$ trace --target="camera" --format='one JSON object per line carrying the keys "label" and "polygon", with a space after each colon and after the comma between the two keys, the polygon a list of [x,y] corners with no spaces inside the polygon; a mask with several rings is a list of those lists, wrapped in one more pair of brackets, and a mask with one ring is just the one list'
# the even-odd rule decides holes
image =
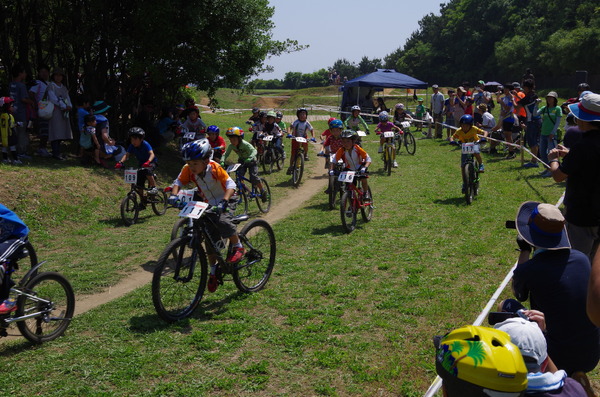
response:
{"label": "camera", "polygon": [[498,323],[502,322],[510,318],[517,318],[519,317],[524,319],[527,321],[531,321],[529,317],[524,314],[524,309],[519,309],[515,312],[490,312],[488,315],[488,322],[490,325],[494,325]]}

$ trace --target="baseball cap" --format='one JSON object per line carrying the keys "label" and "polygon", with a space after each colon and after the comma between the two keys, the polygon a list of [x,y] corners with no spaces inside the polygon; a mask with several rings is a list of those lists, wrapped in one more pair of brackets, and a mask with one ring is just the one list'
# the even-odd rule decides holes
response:
{"label": "baseball cap", "polygon": [[508,319],[500,323],[495,324],[494,328],[506,332],[510,337],[511,342],[517,346],[521,352],[527,368],[529,372],[539,372],[541,366],[548,356],[547,351],[547,345],[546,340],[539,326],[534,322],[528,321],[519,317]]}

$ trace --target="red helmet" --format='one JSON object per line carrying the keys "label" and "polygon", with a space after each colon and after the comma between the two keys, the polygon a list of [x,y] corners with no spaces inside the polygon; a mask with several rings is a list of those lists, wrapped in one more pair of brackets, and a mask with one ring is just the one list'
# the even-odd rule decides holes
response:
{"label": "red helmet", "polygon": [[14,102],[14,99],[10,97],[0,97],[0,106],[2,106],[6,104],[10,104],[10,103]]}

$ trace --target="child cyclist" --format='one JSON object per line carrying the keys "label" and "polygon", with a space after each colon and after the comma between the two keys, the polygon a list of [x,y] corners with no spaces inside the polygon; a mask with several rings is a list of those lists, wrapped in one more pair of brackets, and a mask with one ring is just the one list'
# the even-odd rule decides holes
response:
{"label": "child cyclist", "polygon": [[[230,253],[225,260],[230,263],[238,263],[244,256],[245,250],[240,242],[235,226],[232,222],[232,215],[227,209],[229,200],[234,193],[236,187],[235,183],[218,163],[211,160],[212,148],[206,138],[185,144],[182,149],[182,157],[186,162],[174,183],[172,193],[168,201],[170,205],[177,205],[178,200],[177,195],[181,187],[193,182],[203,194],[209,204],[215,208],[216,212],[207,212],[205,216],[211,217],[217,227],[219,234],[215,239],[226,238],[230,241]],[[215,292],[219,283],[216,273],[217,259],[216,254],[207,243],[208,257],[211,265],[211,269],[207,287],[210,292]]]}
{"label": "child cyclist", "polygon": [[266,122],[263,127],[263,135],[273,135],[273,143],[275,150],[279,153],[281,157],[285,159],[285,153],[282,146],[282,140],[283,132],[280,128],[276,121],[276,112],[272,111],[267,112]]}
{"label": "child cyclist", "polygon": [[[298,119],[293,122],[290,128],[290,133],[287,138],[298,137],[302,137],[308,139],[307,131],[310,131],[311,135],[311,141],[316,142],[314,134],[314,130],[311,124],[307,120],[308,112],[306,108],[299,108],[296,113]],[[298,148],[300,144],[295,140],[293,140],[292,143],[290,161],[290,166],[287,173],[289,176],[292,172],[294,159]],[[309,161],[308,152],[308,143],[303,143],[305,161]]]}
{"label": "child cyclist", "polygon": [[342,147],[336,152],[331,161],[329,175],[335,175],[334,167],[338,160],[344,160],[345,168],[352,171],[358,171],[361,176],[365,176],[362,179],[362,186],[364,194],[363,198],[364,202],[370,202],[371,198],[368,192],[367,172],[368,168],[371,163],[371,159],[367,152],[355,143],[358,137],[356,132],[352,130],[344,130],[341,134],[341,139]]}
{"label": "child cyclist", "polygon": [[[9,97],[0,97],[0,140],[2,147],[3,163],[18,165],[22,164],[18,157],[16,148],[17,142],[17,136],[16,125],[14,117],[12,114],[14,110],[14,100]],[[9,155],[9,149],[12,157],[12,163]]]}
{"label": "child cyclist", "polygon": [[189,132],[196,132],[196,139],[204,138],[205,136],[204,134],[207,127],[203,120],[199,116],[199,109],[193,107],[188,109],[187,118],[181,126],[187,128]]}
{"label": "child cyclist", "polygon": [[[478,143],[480,139],[478,135],[487,136],[487,132],[473,125],[474,121],[473,116],[469,115],[463,115],[459,121],[460,127],[453,135],[450,140],[451,144],[459,142],[462,143],[466,143],[473,142]],[[479,163],[479,172],[484,172],[483,160],[479,151],[479,145],[476,145],[474,155]],[[461,164],[464,163],[466,155],[461,155]]]}
{"label": "child cyclist", "polygon": [[343,127],[343,121],[336,119],[334,119],[329,122],[329,128],[330,134],[325,141],[323,145],[325,149],[325,155],[328,156],[335,153],[342,147],[341,134]]}
{"label": "child cyclist", "polygon": [[226,144],[224,139],[219,135],[220,131],[219,127],[215,125],[212,125],[207,128],[207,137],[210,144],[213,150],[213,161],[220,162],[222,156],[226,148]]}
{"label": "child cyclist", "polygon": [[237,172],[243,176],[248,169],[250,182],[260,190],[262,202],[266,202],[268,199],[268,194],[265,190],[258,176],[258,168],[256,160],[257,152],[256,148],[243,139],[244,135],[244,131],[238,127],[231,127],[227,130],[226,135],[230,139],[230,144],[227,148],[221,162],[221,166],[224,166],[228,158],[232,151],[238,155],[238,161],[241,165]]}
{"label": "child cyclist", "polygon": [[369,133],[368,126],[364,119],[360,115],[361,110],[360,106],[354,105],[351,109],[351,116],[347,118],[344,122],[344,128],[349,129],[356,131],[360,130],[360,127],[364,128],[364,130],[367,134]]}
{"label": "child cyclist", "polygon": [[[385,110],[379,114],[379,122],[375,130],[376,134],[381,136],[380,141],[380,145],[378,150],[378,154],[383,152],[383,145],[386,139],[383,134],[385,132],[394,131],[400,134],[403,133],[402,130],[393,123],[389,121],[389,115]],[[391,153],[393,153],[393,167],[396,168],[398,167],[395,157],[395,150]]]}
{"label": "child cyclist", "polygon": [[144,200],[144,195],[143,193],[145,181],[147,178],[149,187],[148,192],[149,195],[156,195],[158,191],[153,173],[157,166],[155,154],[150,144],[144,140],[145,134],[144,130],[139,127],[132,127],[128,132],[131,142],[125,154],[121,160],[115,164],[115,169],[121,169],[131,153],[135,156],[138,162],[138,167],[144,169],[140,169],[137,174],[137,186],[138,192]]}

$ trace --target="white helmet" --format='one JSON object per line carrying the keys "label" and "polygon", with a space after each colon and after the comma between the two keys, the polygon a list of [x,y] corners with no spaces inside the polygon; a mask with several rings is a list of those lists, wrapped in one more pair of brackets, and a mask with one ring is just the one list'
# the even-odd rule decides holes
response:
{"label": "white helmet", "polygon": [[351,111],[358,110],[360,113],[361,109],[360,106],[356,105],[354,105],[353,107],[352,105]]}

